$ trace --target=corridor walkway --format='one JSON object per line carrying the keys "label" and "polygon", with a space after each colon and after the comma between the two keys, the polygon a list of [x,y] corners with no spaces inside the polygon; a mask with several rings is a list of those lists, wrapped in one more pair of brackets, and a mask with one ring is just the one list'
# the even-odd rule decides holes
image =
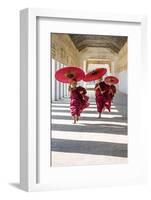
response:
{"label": "corridor walkway", "polygon": [[101,120],[97,118],[98,114],[97,115],[94,96],[94,92],[89,90],[88,95],[90,98],[90,106],[82,114],[79,122],[75,125],[72,124],[73,120],[71,118],[69,106],[69,99],[64,99],[52,102],[52,124],[51,143],[51,147],[52,151],[51,156],[52,166],[64,166],[87,165],[110,164],[118,164],[127,163],[128,159],[128,146],[127,123],[127,95],[119,92],[117,93],[112,106],[110,114],[106,109],[102,116]]}

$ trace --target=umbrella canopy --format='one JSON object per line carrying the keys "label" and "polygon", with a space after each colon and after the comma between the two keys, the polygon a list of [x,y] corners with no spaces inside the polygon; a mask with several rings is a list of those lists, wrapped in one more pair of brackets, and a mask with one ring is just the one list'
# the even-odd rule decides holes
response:
{"label": "umbrella canopy", "polygon": [[79,67],[69,66],[68,67],[64,67],[56,71],[55,76],[56,79],[61,82],[65,83],[69,83],[74,79],[76,79],[76,81],[79,81],[83,79],[85,75],[84,71]]}
{"label": "umbrella canopy", "polygon": [[109,83],[112,84],[116,84],[120,81],[119,80],[117,77],[113,76],[107,76],[104,81],[106,82],[104,83],[108,83],[107,84]]}
{"label": "umbrella canopy", "polygon": [[83,80],[87,82],[89,81],[93,81],[99,79],[107,72],[106,68],[98,68],[86,74]]}

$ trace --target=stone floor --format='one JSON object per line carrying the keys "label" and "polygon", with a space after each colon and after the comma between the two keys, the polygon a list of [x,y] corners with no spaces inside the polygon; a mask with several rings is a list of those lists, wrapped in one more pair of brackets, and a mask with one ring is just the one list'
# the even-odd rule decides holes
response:
{"label": "stone floor", "polygon": [[90,98],[90,106],[82,114],[80,120],[76,125],[72,124],[73,120],[71,118],[69,107],[69,99],[63,99],[52,103],[52,123],[51,146],[52,151],[51,156],[52,166],[63,166],[86,165],[113,164],[127,163],[128,158],[128,146],[127,123],[127,95],[119,92],[116,95],[112,104],[111,112],[109,113],[106,109],[104,112],[101,119],[97,118],[98,114],[97,114],[93,91],[90,91],[88,94]]}

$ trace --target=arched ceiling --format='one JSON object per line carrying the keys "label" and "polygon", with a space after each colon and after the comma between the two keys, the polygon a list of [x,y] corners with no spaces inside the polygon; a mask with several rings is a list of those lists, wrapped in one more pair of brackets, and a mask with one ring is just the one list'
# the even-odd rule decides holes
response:
{"label": "arched ceiling", "polygon": [[97,47],[106,48],[110,49],[116,53],[118,53],[122,47],[123,47],[127,40],[127,36],[111,36],[95,35],[77,34],[69,34],[70,37],[77,49],[80,51],[88,47]]}

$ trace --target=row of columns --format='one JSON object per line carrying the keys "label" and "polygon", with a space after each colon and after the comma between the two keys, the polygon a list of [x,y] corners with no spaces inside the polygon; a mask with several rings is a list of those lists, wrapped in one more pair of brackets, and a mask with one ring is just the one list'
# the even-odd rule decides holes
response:
{"label": "row of columns", "polygon": [[59,100],[68,96],[68,86],[65,82],[65,84],[60,82],[55,79],[55,72],[61,68],[65,67],[64,66],[63,64],[59,62],[54,59],[52,59],[51,62],[51,87],[50,86],[51,90],[50,92],[51,96],[51,102],[54,101],[55,101]]}

